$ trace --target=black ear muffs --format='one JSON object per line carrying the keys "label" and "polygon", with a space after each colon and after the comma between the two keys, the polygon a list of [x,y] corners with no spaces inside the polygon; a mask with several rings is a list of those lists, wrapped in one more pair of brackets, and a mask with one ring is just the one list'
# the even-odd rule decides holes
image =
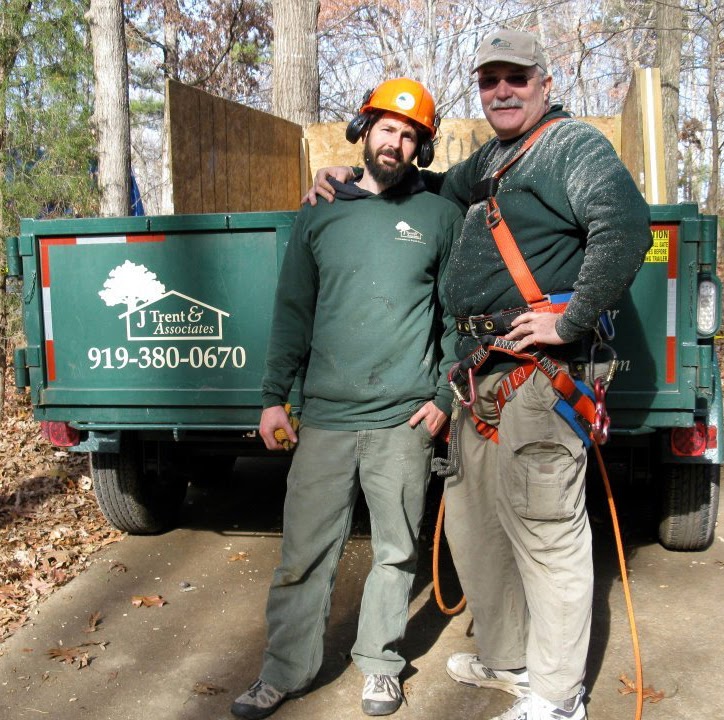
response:
{"label": "black ear muffs", "polygon": [[419,168],[427,168],[432,162],[435,154],[434,143],[432,139],[428,138],[420,142],[417,153],[416,162]]}
{"label": "black ear muffs", "polygon": [[[419,143],[416,159],[418,167],[425,168],[429,166],[433,161],[435,153],[435,146],[436,142],[426,133],[424,137]],[[436,113],[433,121],[436,131],[439,129],[440,121],[440,116]]]}
{"label": "black ear muffs", "polygon": [[[346,138],[350,143],[355,144],[369,126],[373,116],[369,113],[360,112],[349,123],[346,130]],[[363,108],[368,104],[374,92],[374,89],[368,89],[364,96],[360,107]]]}
{"label": "black ear muffs", "polygon": [[346,130],[346,140],[353,144],[356,144],[369,125],[372,117],[369,113],[361,113],[354,117],[349,123]]}

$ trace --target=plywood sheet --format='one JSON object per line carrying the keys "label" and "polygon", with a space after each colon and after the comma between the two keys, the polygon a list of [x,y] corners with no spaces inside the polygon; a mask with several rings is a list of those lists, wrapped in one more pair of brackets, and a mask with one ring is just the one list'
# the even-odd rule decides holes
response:
{"label": "plywood sheet", "polygon": [[297,209],[301,194],[300,146],[303,135],[301,126],[253,109],[245,107],[173,81],[168,81],[168,94],[171,120],[169,124],[174,204],[175,213],[205,213]]}
{"label": "plywood sheet", "polygon": [[197,91],[180,83],[168,80],[167,85],[167,101],[169,105],[169,128],[170,136],[167,140],[171,149],[171,179],[173,187],[174,213],[181,214],[199,212],[201,207],[201,173],[200,146],[198,140],[200,132],[199,121],[199,96]]}

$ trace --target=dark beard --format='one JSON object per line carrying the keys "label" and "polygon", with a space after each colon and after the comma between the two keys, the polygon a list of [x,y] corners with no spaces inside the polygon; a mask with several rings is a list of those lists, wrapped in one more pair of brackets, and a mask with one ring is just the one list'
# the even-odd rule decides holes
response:
{"label": "dark beard", "polygon": [[371,149],[366,139],[365,141],[364,156],[365,165],[366,169],[375,181],[386,188],[392,187],[401,181],[410,166],[401,161],[401,157],[397,156],[398,164],[394,167],[388,167],[377,162],[377,157],[373,158]]}

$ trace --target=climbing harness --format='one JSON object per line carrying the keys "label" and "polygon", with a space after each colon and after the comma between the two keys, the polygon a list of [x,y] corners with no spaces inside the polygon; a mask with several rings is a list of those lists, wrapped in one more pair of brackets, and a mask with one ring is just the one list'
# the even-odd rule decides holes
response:
{"label": "climbing harness", "polygon": [[[609,502],[633,643],[637,683],[637,699],[636,720],[641,718],[643,698],[643,681],[638,641],[615,505],[600,448],[609,438],[610,419],[606,409],[606,393],[617,369],[617,357],[614,349],[606,342],[613,339],[614,331],[609,313],[604,313],[599,320],[589,357],[587,377],[574,376],[558,362],[540,349],[518,353],[514,349],[518,342],[500,337],[511,331],[513,319],[527,312],[563,313],[572,293],[542,294],[502,214],[495,198],[502,175],[520,160],[546,129],[564,118],[557,118],[543,124],[527,138],[515,156],[491,176],[474,185],[470,203],[486,202],[486,222],[498,249],[526,305],[485,315],[456,318],[457,333],[471,336],[479,342],[478,347],[464,359],[451,367],[447,377],[454,396],[449,432],[448,457],[434,459],[432,470],[442,477],[454,476],[459,471],[458,422],[462,408],[469,411],[479,434],[486,439],[498,443],[498,428],[477,416],[472,409],[477,399],[475,376],[493,352],[506,354],[516,359],[517,366],[500,381],[496,397],[498,417],[506,403],[513,399],[518,388],[535,372],[542,372],[549,380],[558,398],[553,410],[567,422],[588,449],[593,445]],[[462,610],[466,603],[465,596],[452,608],[445,606],[439,586],[439,543],[444,517],[444,496],[438,514],[433,547],[433,580],[436,602],[443,613],[452,615]]]}

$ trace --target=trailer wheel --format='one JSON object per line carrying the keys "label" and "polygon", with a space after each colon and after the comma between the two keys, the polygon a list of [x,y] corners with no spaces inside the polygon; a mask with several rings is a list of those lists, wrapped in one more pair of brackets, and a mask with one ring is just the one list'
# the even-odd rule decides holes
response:
{"label": "trailer wheel", "polygon": [[[150,534],[169,529],[174,526],[185,497],[188,483],[184,476],[173,471],[173,465],[147,462],[145,449],[135,436],[124,432],[119,453],[91,452],[91,470],[95,493],[102,512],[111,525],[130,534]],[[158,443],[151,443],[151,449],[158,449]]]}
{"label": "trailer wheel", "polygon": [[662,467],[664,475],[661,515],[659,526],[659,539],[662,545],[668,549],[678,551],[699,551],[707,549],[713,543],[719,500],[720,478],[720,465],[686,464],[667,464]]}

